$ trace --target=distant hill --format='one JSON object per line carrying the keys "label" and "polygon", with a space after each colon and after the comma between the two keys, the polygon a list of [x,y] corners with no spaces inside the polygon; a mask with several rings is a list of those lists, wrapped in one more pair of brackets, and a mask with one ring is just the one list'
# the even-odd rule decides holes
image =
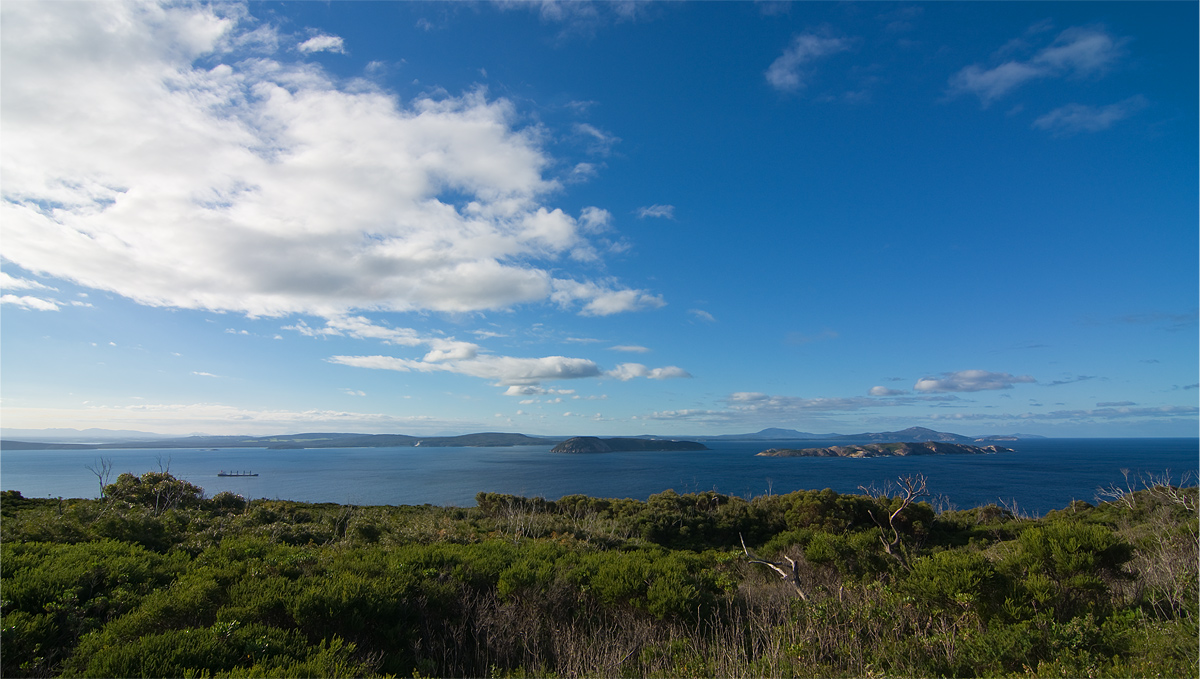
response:
{"label": "distant hill", "polygon": [[0,450],[96,449],[181,448],[259,448],[282,449],[373,447],[502,447],[521,445],[548,445],[562,441],[563,437],[533,437],[517,433],[488,432],[448,437],[421,437],[398,434],[373,435],[353,433],[307,433],[261,437],[243,436],[197,436],[149,441],[142,440],[89,444],[70,444],[50,441],[40,442],[9,440],[0,441]]}
{"label": "distant hill", "polygon": [[584,436],[571,438],[555,446],[550,452],[555,453],[568,453],[573,454],[640,451],[679,451],[710,450],[699,442],[689,441],[661,440],[637,438],[602,438]]}
{"label": "distant hill", "polygon": [[953,443],[969,443],[975,441],[975,438],[951,433],[937,431],[921,427],[912,427],[900,431],[858,434],[834,437],[834,440],[884,442],[916,442],[933,441]]}
{"label": "distant hill", "polygon": [[767,428],[754,433],[696,437],[702,440],[725,440],[729,441],[736,440],[789,440],[822,439],[836,438],[838,434],[817,434],[790,429],[776,428]]}

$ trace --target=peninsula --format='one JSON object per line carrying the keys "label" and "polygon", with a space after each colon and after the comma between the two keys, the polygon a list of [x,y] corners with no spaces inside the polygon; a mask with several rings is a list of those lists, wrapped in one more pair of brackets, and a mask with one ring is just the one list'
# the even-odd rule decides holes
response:
{"label": "peninsula", "polygon": [[772,457],[850,457],[859,458],[893,456],[937,455],[956,454],[987,454],[1013,451],[1010,449],[994,445],[980,446],[932,441],[923,442],[902,442],[836,446],[821,448],[791,449],[769,449],[756,454],[757,456]]}
{"label": "peninsula", "polygon": [[632,438],[602,438],[585,436],[571,438],[555,446],[550,452],[555,453],[568,453],[572,454],[639,451],[689,451],[710,450],[706,446],[698,442],[688,441],[667,440]]}

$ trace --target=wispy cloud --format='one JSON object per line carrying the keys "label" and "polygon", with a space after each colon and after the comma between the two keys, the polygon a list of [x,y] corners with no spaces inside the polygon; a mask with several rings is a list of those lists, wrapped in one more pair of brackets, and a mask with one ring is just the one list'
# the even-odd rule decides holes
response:
{"label": "wispy cloud", "polygon": [[674,213],[675,207],[672,205],[665,205],[655,204],[650,206],[640,207],[635,211],[636,216],[641,219],[648,218],[658,218],[675,219]]}
{"label": "wispy cloud", "polygon": [[650,349],[646,347],[638,345],[616,345],[608,348],[611,350],[616,351],[634,353],[646,353],[650,352]]}
{"label": "wispy cloud", "polygon": [[1026,60],[1009,60],[989,68],[976,64],[965,67],[949,80],[948,93],[953,96],[965,93],[975,95],[984,107],[1006,96],[1028,82],[1044,78],[1100,76],[1123,56],[1126,40],[1113,37],[1102,26],[1072,27],[1060,33],[1052,43],[1038,51]]}
{"label": "wispy cloud", "polygon": [[845,39],[821,36],[811,33],[806,33],[794,37],[793,41],[765,72],[766,81],[774,88],[781,91],[797,91],[805,87],[811,74],[807,69],[813,62],[836,53],[849,49],[851,43]]}
{"label": "wispy cloud", "polygon": [[1149,104],[1144,96],[1138,95],[1110,105],[1097,107],[1078,104],[1070,104],[1056,109],[1038,118],[1032,123],[1032,127],[1049,131],[1058,136],[1068,136],[1083,132],[1097,132],[1109,129],[1117,122],[1129,117]]}
{"label": "wispy cloud", "polygon": [[883,397],[898,396],[907,394],[909,392],[889,388],[882,386],[874,386],[869,391],[869,396]]}
{"label": "wispy cloud", "polygon": [[918,380],[914,386],[914,390],[920,392],[971,392],[988,390],[1011,389],[1015,383],[1032,383],[1037,380],[1029,376],[1016,376],[1006,373],[995,373],[982,370],[965,370],[956,372],[944,373],[939,377],[928,377]]}
{"label": "wispy cloud", "polygon": [[715,317],[710,313],[704,310],[698,309],[689,309],[688,312],[692,317],[698,320],[710,323],[715,323],[716,321]]}
{"label": "wispy cloud", "polygon": [[21,296],[9,294],[0,295],[0,304],[8,304],[29,310],[44,311],[59,311],[61,303],[54,300],[44,299],[33,296],[23,295]]}

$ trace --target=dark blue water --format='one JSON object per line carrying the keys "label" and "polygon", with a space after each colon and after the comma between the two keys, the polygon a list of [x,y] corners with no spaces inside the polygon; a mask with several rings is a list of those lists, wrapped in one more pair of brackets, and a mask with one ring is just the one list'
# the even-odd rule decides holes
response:
{"label": "dark blue water", "polygon": [[[1034,516],[1066,506],[1073,500],[1095,501],[1098,488],[1123,483],[1122,467],[1133,474],[1173,472],[1175,479],[1200,467],[1200,439],[1040,439],[1001,443],[1015,452],[990,455],[957,455],[858,459],[840,458],[762,458],[754,454],[768,447],[813,447],[823,442],[708,442],[711,451],[566,455],[549,453],[549,446],[501,448],[361,448],[290,450],[240,449],[200,450],[6,451],[0,457],[0,488],[20,490],[27,497],[97,497],[98,480],[86,467],[105,457],[114,463],[113,476],[126,471],[138,474],[168,465],[171,472],[204,488],[210,496],[226,489],[248,497],[359,504],[424,504],[472,506],[476,492],[484,491],[556,498],[569,494],[643,499],[669,488],[681,493],[708,490],[746,497],[828,487],[842,493],[857,493],[860,486],[881,486],[906,474],[925,473],[931,492],[959,508],[1002,502]],[[251,470],[261,475],[253,478],[218,478],[218,470]]]}

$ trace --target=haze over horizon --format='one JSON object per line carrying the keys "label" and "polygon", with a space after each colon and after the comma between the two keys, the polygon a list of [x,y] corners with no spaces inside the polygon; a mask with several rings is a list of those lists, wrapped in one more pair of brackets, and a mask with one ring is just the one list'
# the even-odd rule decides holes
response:
{"label": "haze over horizon", "polygon": [[28,2],[0,4],[0,168],[4,198],[0,224],[0,420],[5,430],[56,428],[134,430],[172,435],[348,432],[426,435],[498,431],[543,435],[727,434],[773,427],[846,434],[920,427],[971,435],[1021,432],[1049,436],[1196,436],[1200,427],[1198,341],[1198,5],[1194,3],[279,3]]}

